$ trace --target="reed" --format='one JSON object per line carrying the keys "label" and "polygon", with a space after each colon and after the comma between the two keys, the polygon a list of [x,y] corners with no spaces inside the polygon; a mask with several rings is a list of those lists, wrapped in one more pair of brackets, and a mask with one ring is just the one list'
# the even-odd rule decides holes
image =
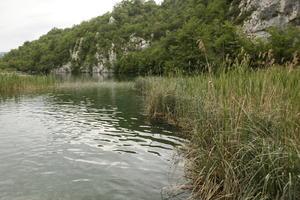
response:
{"label": "reed", "polygon": [[300,70],[281,67],[273,67],[268,69],[256,71],[245,70],[241,68],[230,72],[222,72],[214,75],[206,74],[189,77],[155,77],[141,78],[136,81],[136,88],[143,92],[145,96],[145,110],[151,118],[163,118],[171,123],[179,125],[191,133],[186,155],[189,161],[187,167],[187,176],[193,181],[193,195],[201,199],[210,200],[214,199],[243,200],[267,200],[300,199]]}
{"label": "reed", "polygon": [[16,73],[0,73],[0,95],[9,93],[27,91],[42,89],[45,89],[54,86],[56,82],[54,78],[49,76],[38,76],[28,75]]}

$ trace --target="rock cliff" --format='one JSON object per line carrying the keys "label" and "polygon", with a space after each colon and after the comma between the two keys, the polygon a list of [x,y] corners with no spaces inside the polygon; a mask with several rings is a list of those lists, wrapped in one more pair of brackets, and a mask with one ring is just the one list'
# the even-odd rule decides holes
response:
{"label": "rock cliff", "polygon": [[[94,56],[96,62],[92,64],[88,61],[81,58],[81,54],[82,48],[85,42],[85,37],[80,37],[82,38],[78,39],[73,49],[70,49],[69,52],[70,55],[69,62],[62,65],[52,70],[52,73],[71,73],[75,68],[79,66],[79,72],[86,73],[111,73],[113,68],[114,63],[117,59],[119,55],[118,55],[116,50],[116,46],[112,41],[110,48],[106,51],[100,48],[99,44],[95,44],[97,50]],[[143,38],[137,36],[134,32],[129,38],[129,39],[125,45],[122,49],[122,54],[126,56],[126,53],[131,51],[142,50],[149,47],[151,43],[151,41],[146,40]],[[116,22],[116,21],[112,16],[109,20],[108,24],[112,24]],[[99,37],[98,31],[95,35],[95,39]]]}
{"label": "rock cliff", "polygon": [[249,12],[250,16],[244,21],[243,27],[246,33],[253,36],[266,37],[268,36],[267,29],[273,27],[280,27],[289,25],[293,25],[300,26],[300,0],[241,0],[239,7],[242,13]]}

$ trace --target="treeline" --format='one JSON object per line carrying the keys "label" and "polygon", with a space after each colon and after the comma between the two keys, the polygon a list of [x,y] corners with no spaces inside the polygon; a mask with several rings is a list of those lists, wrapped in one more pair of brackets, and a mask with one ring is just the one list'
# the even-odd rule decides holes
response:
{"label": "treeline", "polygon": [[[217,71],[226,67],[234,66],[237,60],[241,60],[247,57],[252,67],[261,67],[269,63],[276,63],[281,64],[289,62],[294,62],[300,49],[300,30],[292,27],[273,29],[269,30],[270,36],[268,42],[264,41],[249,39],[244,35],[241,29],[242,22],[252,13],[240,13],[238,6],[241,0],[165,0],[161,5],[157,5],[154,0],[124,0],[115,6],[112,12],[63,30],[55,28],[38,40],[31,42],[25,42],[24,45],[6,54],[0,63],[0,67],[14,68],[21,71],[32,72],[48,73],[53,69],[72,61],[73,71],[77,71],[83,66],[90,67],[98,63],[95,53],[103,55],[104,59],[109,59],[109,52],[112,48],[118,58],[112,63],[106,63],[106,68],[111,68],[118,73],[149,73],[160,74],[172,72]],[[132,36],[142,38],[151,45],[147,48],[136,48],[129,43]],[[81,38],[85,38],[76,58],[72,60],[71,52]]]}

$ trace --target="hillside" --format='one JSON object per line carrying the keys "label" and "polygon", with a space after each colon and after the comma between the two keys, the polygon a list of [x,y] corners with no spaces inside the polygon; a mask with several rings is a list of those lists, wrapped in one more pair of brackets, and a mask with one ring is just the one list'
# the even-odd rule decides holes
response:
{"label": "hillside", "polygon": [[[299,13],[297,1],[293,5],[288,4],[287,7],[293,10],[294,18],[289,18],[282,23],[271,24],[276,18],[277,11],[267,18],[264,14],[282,1],[269,4],[263,4],[259,1],[248,3],[244,0],[165,0],[161,5],[157,5],[154,0],[125,0],[115,6],[112,12],[87,21],[71,28],[63,29],[54,28],[36,41],[26,42],[20,47],[6,54],[0,64],[3,67],[15,68],[20,71],[46,73],[53,72],[89,72],[100,73],[112,71],[119,73],[153,73],[157,74],[181,71],[185,72],[217,70],[227,61],[232,65],[232,60],[239,59],[241,53],[251,55],[252,67],[260,67],[266,60],[262,57],[258,62],[259,55],[272,51],[272,57],[280,64],[291,61],[295,58],[294,52],[299,51],[299,29],[295,28],[299,21]],[[242,30],[249,34],[263,33],[269,35],[270,39],[268,43],[258,40],[248,39]],[[253,26],[255,19],[262,19],[271,21],[269,26],[262,27],[256,31]],[[290,24],[293,26],[285,29],[269,29],[267,28]]]}

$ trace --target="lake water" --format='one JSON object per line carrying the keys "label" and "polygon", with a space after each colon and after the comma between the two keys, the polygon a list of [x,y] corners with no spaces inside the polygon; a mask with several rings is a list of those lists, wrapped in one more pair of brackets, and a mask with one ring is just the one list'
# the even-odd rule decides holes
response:
{"label": "lake water", "polygon": [[83,87],[72,87],[71,84],[63,89],[0,98],[0,200],[137,200],[150,200],[161,199],[161,188],[177,183],[182,175],[182,171],[174,164],[176,152],[175,148],[181,145],[185,140],[179,137],[175,128],[160,124],[150,124],[142,113],[142,98],[126,84],[112,81],[106,82],[99,80]]}

